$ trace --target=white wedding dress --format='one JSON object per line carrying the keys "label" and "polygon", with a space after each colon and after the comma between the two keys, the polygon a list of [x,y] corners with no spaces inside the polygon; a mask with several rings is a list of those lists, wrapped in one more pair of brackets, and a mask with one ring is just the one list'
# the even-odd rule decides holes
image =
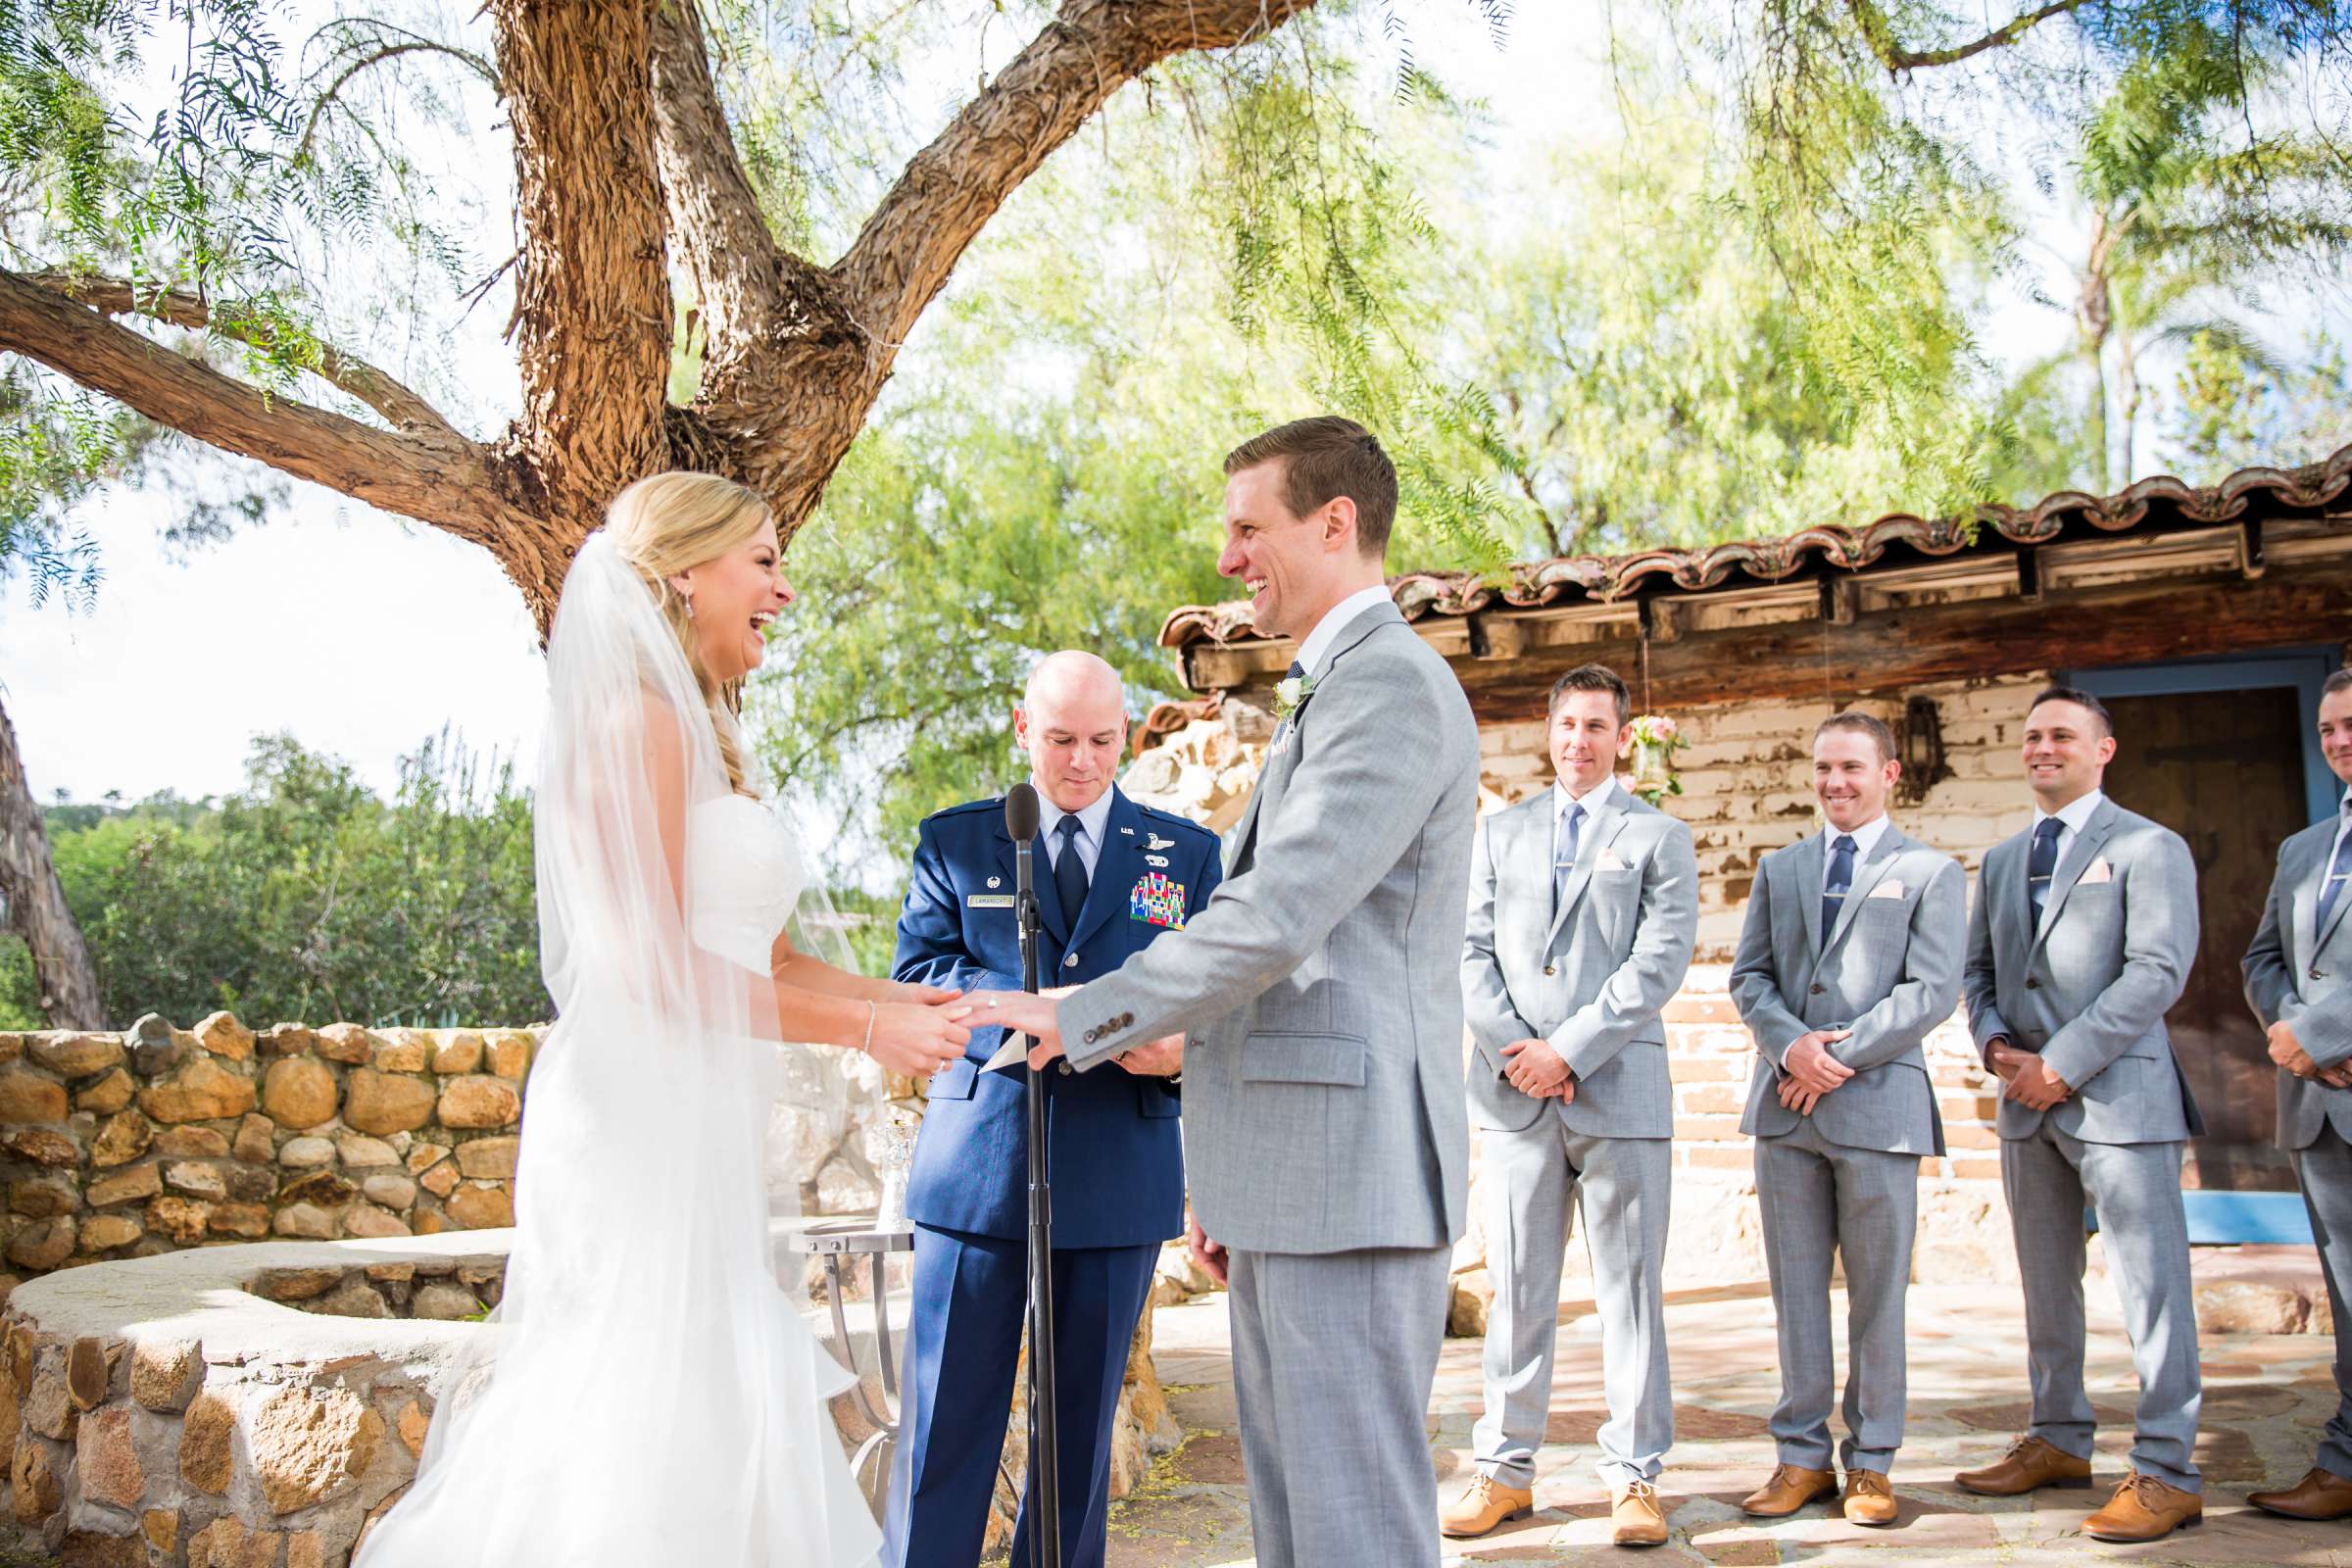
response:
{"label": "white wedding dress", "polygon": [[[803,862],[793,831],[761,803],[729,790],[699,692],[644,590],[599,533],[576,558],[550,644],[554,708],[534,808],[544,967],[559,1020],[530,1071],[516,1181],[517,1219],[502,1303],[476,1353],[434,1378],[436,1407],[416,1483],[364,1541],[357,1568],[857,1568],[875,1559],[880,1532],[853,1478],[826,1400],[851,1383],[778,1284],[770,1250],[764,1143],[773,1105],[818,1101],[840,1065],[817,1049],[785,1043],[774,1013],[769,953],[803,892]],[[654,777],[684,737],[683,779]]]}

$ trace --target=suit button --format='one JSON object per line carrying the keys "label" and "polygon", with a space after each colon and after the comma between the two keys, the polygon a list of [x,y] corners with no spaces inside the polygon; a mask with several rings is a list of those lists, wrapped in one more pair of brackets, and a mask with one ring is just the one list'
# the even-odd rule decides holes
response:
{"label": "suit button", "polygon": [[2326,972],[2314,966],[2309,972],[2309,977],[2314,980],[2321,980],[2326,978]]}
{"label": "suit button", "polygon": [[1084,1035],[1084,1043],[1091,1045],[1097,1041],[1101,1033],[1100,1028],[1089,1028]]}
{"label": "suit button", "polygon": [[1067,1060],[1063,1060],[1058,1064],[1061,1075],[1070,1075],[1073,1070],[1070,1064]]}
{"label": "suit button", "polygon": [[1819,984],[1815,984],[1810,987],[1810,994],[1818,996],[1826,994],[1826,987]]}
{"label": "suit button", "polygon": [[2032,978],[2028,978],[2025,983],[2025,989],[2030,990],[2038,990],[2038,980]]}
{"label": "suit button", "polygon": [[1076,967],[1079,962],[1079,957],[1077,954],[1072,954],[1065,956],[1064,962],[1064,966],[1072,968]]}
{"label": "suit button", "polygon": [[1556,975],[1556,966],[1548,964],[1543,970],[1544,975],[1547,977]]}

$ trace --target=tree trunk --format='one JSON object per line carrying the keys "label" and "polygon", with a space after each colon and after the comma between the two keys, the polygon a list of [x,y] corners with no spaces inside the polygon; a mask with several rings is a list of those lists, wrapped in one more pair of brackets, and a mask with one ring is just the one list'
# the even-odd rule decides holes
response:
{"label": "tree trunk", "polygon": [[[23,354],[184,434],[484,546],[508,573],[545,632],[572,555],[614,492],[648,472],[675,466],[727,474],[764,495],[786,539],[807,519],[880,394],[907,333],[1001,204],[1124,84],[1173,55],[1250,44],[1313,6],[1316,0],[1061,0],[1054,17],[908,165],[845,255],[827,267],[776,244],[743,169],[712,74],[696,0],[487,0],[514,156],[521,244],[513,333],[523,391],[522,415],[496,440],[472,441],[391,377],[327,345],[317,361],[318,378],[368,406],[390,428],[255,388],[114,320],[126,315],[256,341],[270,327],[213,321],[204,300],[133,280],[93,277],[57,268],[0,271],[0,351]],[[703,384],[692,408],[666,405],[673,266],[693,283],[708,335]]]}
{"label": "tree trunk", "polygon": [[41,1009],[52,1027],[97,1031],[105,1026],[96,972],[56,874],[39,807],[29,788],[6,708],[0,706],[0,907],[5,909],[6,927],[24,940],[31,953]]}

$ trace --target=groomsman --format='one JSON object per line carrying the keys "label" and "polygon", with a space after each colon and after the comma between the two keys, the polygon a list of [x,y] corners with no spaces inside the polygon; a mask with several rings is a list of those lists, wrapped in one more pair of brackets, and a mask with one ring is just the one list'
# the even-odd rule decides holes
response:
{"label": "groomsman", "polygon": [[2116,745],[2108,712],[2089,692],[2052,686],[2036,697],[2026,719],[2022,758],[2036,806],[2033,826],[1986,853],[1973,915],[1964,987],[1973,1032],[1989,1067],[2006,1085],[1998,1118],[2004,1190],[2022,1275],[2029,1341],[2032,1425],[1999,1461],[1955,1478],[1967,1490],[2000,1496],[2089,1481],[2094,1419],[2083,1386],[2085,1201],[2094,1206],[2141,1385],[2131,1474],[2082,1527],[2099,1541],[2149,1542],[2201,1518],[2201,1479],[2192,1456],[2202,1391],[2180,1173],[2185,1140],[2204,1129],[2173,1054],[2164,1015],[2181,992],[2198,941],[2195,868],[2184,842],[2165,827],[2114,806],[2100,789]]}
{"label": "groomsman", "polygon": [[1536,1451],[1544,1439],[1551,1386],[1560,1276],[1573,1204],[1582,1206],[1601,1321],[1608,1421],[1596,1435],[1617,1545],[1655,1546],[1669,1538],[1654,1485],[1674,1432],[1661,1283],[1671,1182],[1672,1102],[1661,1009],[1679,988],[1691,956],[1696,925],[1696,865],[1690,828],[1633,797],[1614,779],[1614,762],[1631,740],[1628,689],[1609,668],[1587,664],[1563,674],[1549,692],[1547,741],[1557,777],[1553,790],[1488,816],[1475,846],[1462,973],[1466,1019],[1475,1042],[1466,1091],[1484,1144],[1486,1223],[1495,1294],[1484,1346],[1484,1414],[1476,1429],[1476,1477],[1441,1519],[1446,1536],[1475,1537],[1532,1509]]}
{"label": "groomsman", "polygon": [[[902,1431],[888,1507],[886,1562],[915,1568],[978,1561],[1007,1422],[1026,1297],[1028,1163],[1024,1070],[982,1072],[1002,1031],[974,1027],[965,1057],[930,1079],[906,1208],[916,1226]],[[1183,1232],[1184,1183],[1176,1081],[1181,1036],[1124,1052],[1117,1072],[1047,1075],[1062,1547],[1066,1564],[1097,1568],[1104,1562],[1111,1428],[1132,1340],[1162,1242]],[[1040,662],[1014,719],[1039,796],[1040,969],[1048,986],[1102,975],[1204,906],[1221,875],[1217,840],[1193,822],[1134,804],[1111,783],[1127,731],[1117,672],[1093,654],[1063,651]],[[972,991],[1020,988],[1013,852],[1000,797],[947,809],[923,822],[899,933],[895,976]],[[1031,1523],[1024,1505],[1011,1561],[1026,1563]]]}
{"label": "groomsman", "polygon": [[1741,1131],[1752,1136],[1766,1256],[1778,1322],[1782,1395],[1770,1421],[1779,1462],[1771,1479],[1741,1504],[1752,1517],[1784,1517],[1839,1492],[1830,1437],[1834,1369],[1830,1293],[1833,1257],[1842,1254],[1848,1295],[1842,1513],[1852,1524],[1891,1525],[1897,1510],[1888,1478],[1906,1416],[1905,1302],[1915,1234],[1919,1160],[1945,1148],[1922,1042],[1958,1002],[1967,923],[1965,877],[1959,862],[1893,828],[1886,806],[1900,769],[1891,733],[1878,717],[1848,710],[1824,720],[1813,735],[1813,787],[1828,824],[1824,831],[1763,858],[1749,899],[1730,993],[1758,1049]]}
{"label": "groomsman", "polygon": [[[2346,1286],[2352,1274],[2352,787],[2332,816],[2288,838],[2281,847],[2262,921],[2242,965],[2248,1002],[2269,1032],[2270,1055],[2278,1065],[2278,1143],[2290,1152],[2308,1210],[2336,1322],[2339,1408],[2326,1429],[2313,1468],[2291,1489],[2248,1494],[2255,1506],[2289,1517],[2320,1520],[2352,1517],[2352,1355],[2346,1345]],[[2335,776],[2352,786],[2352,667],[2333,672],[2324,683],[2317,720],[2323,752]]]}

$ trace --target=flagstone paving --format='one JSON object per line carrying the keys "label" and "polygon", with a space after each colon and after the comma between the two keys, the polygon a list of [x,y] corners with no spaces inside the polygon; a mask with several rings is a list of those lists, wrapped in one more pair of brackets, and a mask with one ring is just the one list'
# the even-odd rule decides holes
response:
{"label": "flagstone paving", "polygon": [[[2082,1520],[2125,1474],[2135,1384],[2111,1291],[2094,1276],[2088,1382],[2101,1420],[2094,1489],[2012,1499],[1979,1498],[1950,1485],[1953,1471],[1996,1458],[2026,1419],[2023,1323],[2016,1286],[1912,1288],[1909,1433],[1892,1474],[1902,1512],[1893,1528],[1865,1532],[1815,1506],[1789,1521],[1748,1521],[1737,1501],[1770,1473],[1774,1455],[1765,1423],[1779,1387],[1770,1298],[1761,1284],[1670,1295],[1667,1314],[1677,1401],[1677,1442],[1659,1485],[1674,1534],[1666,1546],[1636,1552],[1608,1545],[1607,1495],[1592,1470],[1592,1435],[1601,1419],[1599,1327],[1588,1301],[1563,1304],[1554,1397],[1537,1487],[1537,1514],[1475,1542],[1447,1543],[1447,1564],[1808,1564],[1984,1563],[2027,1568],[2095,1558],[2152,1564],[2352,1565],[2352,1524],[2307,1525],[2266,1516],[2243,1503],[2246,1490],[2291,1483],[2305,1471],[2335,1399],[2328,1335],[2204,1337],[2205,1404],[2198,1455],[2207,1483],[2205,1523],[2149,1546],[2102,1545],[2080,1533]],[[1154,1356],[1186,1442],[1111,1512],[1109,1560],[1114,1568],[1188,1568],[1253,1563],[1226,1337],[1226,1298],[1219,1293],[1156,1312]],[[1480,1404],[1477,1341],[1446,1342],[1427,1424],[1442,1494],[1461,1487]]]}

